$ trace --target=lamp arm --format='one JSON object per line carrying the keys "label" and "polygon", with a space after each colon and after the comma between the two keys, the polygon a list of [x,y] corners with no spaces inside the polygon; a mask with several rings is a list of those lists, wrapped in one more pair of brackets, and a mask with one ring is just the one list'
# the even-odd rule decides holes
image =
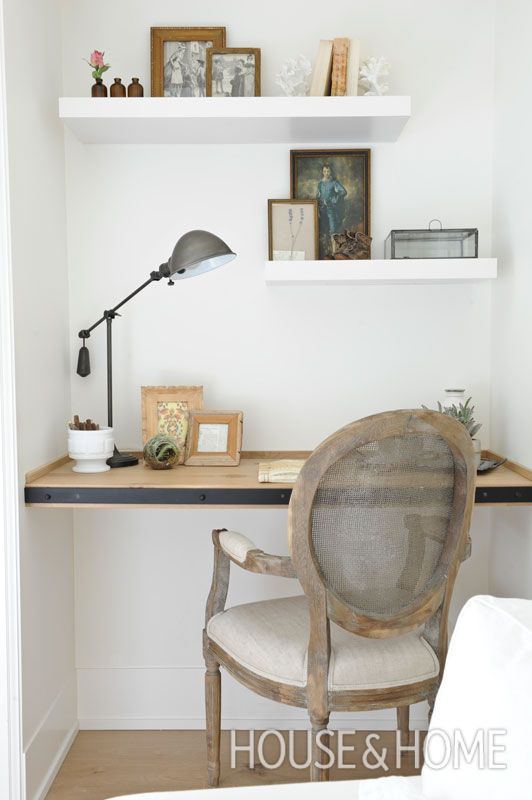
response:
{"label": "lamp arm", "polygon": [[169,277],[169,272],[168,265],[165,263],[157,270],[150,273],[150,277],[136,289],[111,309],[104,311],[103,316],[88,328],[80,330],[78,334],[79,338],[84,339],[89,338],[92,331],[102,323],[108,319],[114,319],[117,311],[120,308],[149,285],[153,282],[159,281],[164,277]]}

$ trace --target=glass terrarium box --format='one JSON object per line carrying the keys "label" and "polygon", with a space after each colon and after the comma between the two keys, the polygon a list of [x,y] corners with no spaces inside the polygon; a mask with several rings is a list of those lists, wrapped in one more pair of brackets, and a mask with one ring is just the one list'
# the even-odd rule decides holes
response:
{"label": "glass terrarium box", "polygon": [[386,240],[385,245],[385,258],[390,259],[472,258],[478,258],[478,229],[446,229],[442,227],[438,230],[430,227],[426,229],[392,230]]}

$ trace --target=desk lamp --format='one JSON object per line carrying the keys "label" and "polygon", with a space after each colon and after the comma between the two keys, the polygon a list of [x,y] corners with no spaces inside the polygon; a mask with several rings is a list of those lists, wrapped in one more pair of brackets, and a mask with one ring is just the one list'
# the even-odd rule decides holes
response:
{"label": "desk lamp", "polygon": [[[77,374],[84,378],[90,374],[90,360],[89,351],[85,343],[95,328],[105,321],[107,330],[107,394],[108,426],[113,428],[112,365],[112,323],[116,316],[120,316],[117,311],[147,286],[164,278],[168,278],[168,285],[174,285],[174,281],[194,277],[223,265],[234,259],[235,255],[224,241],[212,233],[201,230],[193,230],[183,235],[178,241],[169,260],[161,265],[158,270],[152,271],[149,278],[130,294],[111,309],[104,311],[102,317],[87,329],[80,330],[78,335],[83,342],[78,355]],[[107,464],[114,468],[134,465],[138,463],[138,458],[132,454],[120,453],[115,445],[113,455],[107,460]]]}

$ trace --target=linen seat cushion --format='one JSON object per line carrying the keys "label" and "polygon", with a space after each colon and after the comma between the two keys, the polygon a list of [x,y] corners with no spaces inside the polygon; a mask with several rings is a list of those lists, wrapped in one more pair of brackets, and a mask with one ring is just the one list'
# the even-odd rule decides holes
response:
{"label": "linen seat cushion", "polygon": [[[233,607],[212,617],[207,626],[207,635],[234,660],[260,677],[303,688],[307,682],[307,652],[309,636],[309,615],[307,599],[304,595],[245,604]],[[377,689],[406,685],[436,677],[439,672],[439,664],[435,653],[418,631],[384,639],[371,639],[353,634],[331,623],[331,655],[329,671],[329,690],[334,691]]]}

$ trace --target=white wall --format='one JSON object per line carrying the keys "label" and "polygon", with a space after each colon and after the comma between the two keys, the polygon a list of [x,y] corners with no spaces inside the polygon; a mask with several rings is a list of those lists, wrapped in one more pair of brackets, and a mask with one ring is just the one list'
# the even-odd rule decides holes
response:
{"label": "white wall", "polygon": [[[177,237],[189,228],[204,227],[222,235],[240,256],[227,268],[175,287],[153,286],[133,301],[115,323],[115,406],[117,438],[121,447],[140,443],[140,385],[204,383],[206,407],[244,409],[245,449],[310,448],[340,425],[376,410],[433,403],[452,382],[467,386],[476,399],[485,444],[489,443],[490,329],[491,290],[488,285],[420,287],[266,288],[261,272],[267,249],[266,199],[289,196],[289,147],[84,146],[68,136],[66,154],[72,370],[78,346],[75,333],[136,286],[169,255]],[[493,2],[439,2],[339,0],[331,7],[301,1],[250,4],[235,0],[184,7],[168,1],[115,3],[85,0],[63,5],[63,68],[66,95],[89,94],[91,79],[80,57],[99,47],[113,64],[109,77],[138,75],[149,88],[149,25],[227,24],[228,44],[263,47],[263,93],[277,93],[272,77],[285,57],[302,52],[313,58],[319,38],[341,34],[361,37],[363,55],[386,54],[392,63],[392,92],[412,95],[413,115],[398,143],[373,147],[372,222],[375,255],[382,255],[383,240],[391,227],[423,227],[436,215],[448,226],[478,226],[482,256],[491,254],[493,47]],[[211,572],[210,528],[223,525],[247,531],[267,549],[286,549],[284,511],[80,511],[75,513],[76,629],[80,719],[88,727],[198,726],[203,725],[200,643],[203,609]],[[94,418],[105,419],[105,336],[99,329],[90,340],[94,373],[87,380],[72,376],[72,410]],[[269,704],[233,686],[223,710],[228,725],[237,718],[241,726],[297,717],[293,710]],[[486,589],[489,521],[479,516],[475,531],[479,555],[459,596]],[[288,591],[283,582],[237,576],[235,599]]]}
{"label": "white wall", "polygon": [[[493,339],[492,438],[494,450],[506,453],[515,460],[527,465],[532,464],[532,426],[530,414],[532,403],[532,374],[530,368],[530,343],[532,339],[532,315],[531,311],[532,279],[530,240],[530,186],[532,182],[532,159],[530,153],[530,142],[532,138],[532,111],[530,105],[530,63],[527,33],[532,28],[532,7],[527,0],[508,0],[498,3],[496,19],[495,134],[493,227],[494,249],[499,257],[500,275],[493,292]],[[532,597],[532,514],[525,509],[513,509],[511,515],[498,510],[494,515],[494,533],[490,588],[495,594]]]}
{"label": "white wall", "polygon": [[60,37],[59,6],[54,2],[40,3],[29,0],[4,0],[5,20],[7,90],[16,352],[17,404],[20,481],[20,548],[22,627],[23,727],[28,800],[39,797],[77,724],[74,661],[72,513],[26,509],[21,498],[24,472],[65,452],[65,423],[70,410],[70,396],[67,310],[68,296],[65,237],[64,136],[56,115],[57,95],[61,92]]}

